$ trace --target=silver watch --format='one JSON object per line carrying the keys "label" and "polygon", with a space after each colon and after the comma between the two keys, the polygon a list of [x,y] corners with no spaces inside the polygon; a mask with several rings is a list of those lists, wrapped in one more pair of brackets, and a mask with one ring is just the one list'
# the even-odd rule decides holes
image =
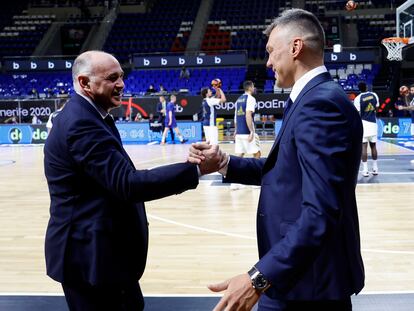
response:
{"label": "silver watch", "polygon": [[266,291],[271,285],[270,283],[264,276],[256,267],[251,267],[253,268],[248,271],[248,274],[250,277],[252,284],[253,288],[254,288],[259,291],[262,292]]}

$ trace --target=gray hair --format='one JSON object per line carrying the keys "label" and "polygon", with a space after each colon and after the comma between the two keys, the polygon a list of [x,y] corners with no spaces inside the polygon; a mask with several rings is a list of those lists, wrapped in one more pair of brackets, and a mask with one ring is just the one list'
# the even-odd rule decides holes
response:
{"label": "gray hair", "polygon": [[296,33],[302,36],[308,47],[318,53],[323,54],[324,49],[325,45],[325,36],[323,28],[316,16],[310,12],[300,9],[290,9],[286,10],[269,25],[263,33],[267,36],[269,36],[274,28],[278,27],[288,27]]}
{"label": "gray hair", "polygon": [[90,76],[94,74],[94,66],[97,62],[94,62],[94,56],[96,56],[96,54],[104,54],[112,56],[111,54],[101,51],[96,50],[92,50],[83,53],[78,56],[75,60],[72,66],[72,78],[75,91],[79,91],[78,89],[78,85],[77,80],[78,76],[82,74]]}
{"label": "gray hair", "polygon": [[72,66],[72,77],[74,89],[78,91],[78,86],[77,79],[79,75],[83,74],[87,74],[89,75],[92,71],[92,67],[90,54],[89,53],[87,54],[82,54],[77,57],[74,62]]}

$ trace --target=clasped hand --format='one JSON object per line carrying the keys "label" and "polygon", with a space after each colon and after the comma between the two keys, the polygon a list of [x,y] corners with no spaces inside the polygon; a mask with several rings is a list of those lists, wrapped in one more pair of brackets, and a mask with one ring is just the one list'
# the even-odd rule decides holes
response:
{"label": "clasped hand", "polygon": [[198,164],[200,171],[201,175],[209,174],[218,171],[226,166],[228,161],[228,155],[219,149],[218,145],[211,145],[207,142],[203,142],[199,143],[193,143],[190,148],[188,157],[187,161],[191,163]]}

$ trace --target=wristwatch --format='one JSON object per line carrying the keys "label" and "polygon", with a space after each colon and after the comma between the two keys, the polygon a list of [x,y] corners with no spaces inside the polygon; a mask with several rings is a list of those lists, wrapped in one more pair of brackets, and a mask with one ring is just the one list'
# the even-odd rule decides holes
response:
{"label": "wristwatch", "polygon": [[267,290],[271,285],[270,283],[258,269],[257,271],[257,268],[253,266],[248,272],[248,274],[250,277],[252,284],[253,288],[254,288],[260,292],[263,292]]}

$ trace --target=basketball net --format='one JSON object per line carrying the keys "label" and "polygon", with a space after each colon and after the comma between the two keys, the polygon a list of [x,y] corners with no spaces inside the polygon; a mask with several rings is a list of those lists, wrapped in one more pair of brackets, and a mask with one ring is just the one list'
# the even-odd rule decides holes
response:
{"label": "basketball net", "polygon": [[391,61],[402,61],[402,48],[408,44],[409,38],[390,37],[392,38],[386,38],[381,41],[382,43],[386,48],[388,52],[387,59]]}

